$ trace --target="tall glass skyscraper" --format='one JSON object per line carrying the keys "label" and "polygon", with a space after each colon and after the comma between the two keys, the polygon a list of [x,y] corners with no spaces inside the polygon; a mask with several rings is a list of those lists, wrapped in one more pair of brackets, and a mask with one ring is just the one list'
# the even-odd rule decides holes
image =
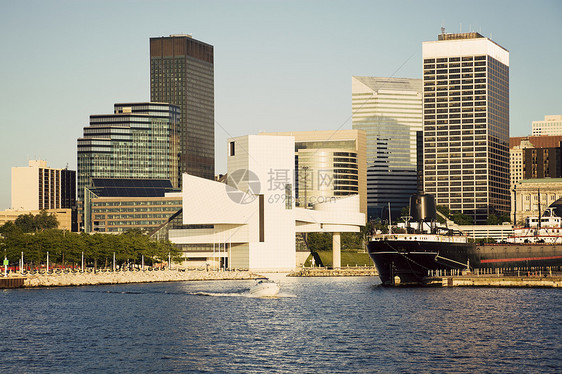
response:
{"label": "tall glass skyscraper", "polygon": [[179,167],[179,131],[180,109],[176,106],[163,103],[150,103],[114,104],[114,114],[96,115],[90,115],[90,125],[84,128],[83,137],[78,139],[78,200],[83,202],[84,192],[84,187],[88,186],[92,178],[169,179],[174,187],[178,187],[180,178]]}
{"label": "tall glass skyscraper", "polygon": [[437,41],[423,42],[424,126],[424,192],[435,195],[437,204],[472,216],[475,223],[485,223],[488,215],[509,213],[510,206],[509,183],[509,52],[491,40],[475,32],[457,34],[440,34]]}
{"label": "tall glass skyscraper", "polygon": [[168,37],[150,38],[150,81],[151,101],[170,103],[179,106],[182,114],[180,122],[180,162],[181,172],[209,179],[214,179],[214,56],[213,46],[199,41],[188,35],[172,35]]}
{"label": "tall glass skyscraper", "polygon": [[387,219],[389,202],[394,217],[399,216],[402,208],[408,205],[410,195],[417,193],[417,159],[416,132],[422,131],[422,81],[418,79],[366,77],[352,76],[352,117],[353,129],[365,130],[367,140],[367,199],[368,217]]}

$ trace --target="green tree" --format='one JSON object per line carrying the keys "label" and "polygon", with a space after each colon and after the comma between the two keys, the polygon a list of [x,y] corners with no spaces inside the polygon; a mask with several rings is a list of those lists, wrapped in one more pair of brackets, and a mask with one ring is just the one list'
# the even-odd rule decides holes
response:
{"label": "green tree", "polygon": [[473,224],[473,220],[472,216],[467,215],[457,211],[454,211],[452,215],[452,220],[458,225],[471,225]]}
{"label": "green tree", "polygon": [[50,214],[43,210],[38,215],[34,216],[35,225],[36,231],[40,231],[58,228],[59,224],[55,214],[53,213]]}
{"label": "green tree", "polygon": [[51,229],[57,229],[59,224],[55,215],[47,213],[44,209],[38,215],[28,214],[18,216],[15,221],[14,224],[22,229],[26,233],[36,232]]}
{"label": "green tree", "polygon": [[37,231],[36,230],[34,217],[31,213],[23,215],[19,215],[14,222],[14,224],[26,233]]}
{"label": "green tree", "polygon": [[309,247],[313,252],[318,251],[327,251],[332,249],[332,237],[330,233],[312,232],[307,235],[307,242]]}

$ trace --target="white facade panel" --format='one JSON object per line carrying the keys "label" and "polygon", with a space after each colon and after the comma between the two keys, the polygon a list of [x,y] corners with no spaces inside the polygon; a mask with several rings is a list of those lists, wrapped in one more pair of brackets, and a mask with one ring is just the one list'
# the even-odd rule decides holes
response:
{"label": "white facade panel", "polygon": [[486,38],[479,38],[475,39],[466,39],[439,41],[433,41],[423,42],[422,51],[423,58],[446,57],[457,57],[480,55],[488,55],[509,67],[509,52],[505,49],[490,40]]}

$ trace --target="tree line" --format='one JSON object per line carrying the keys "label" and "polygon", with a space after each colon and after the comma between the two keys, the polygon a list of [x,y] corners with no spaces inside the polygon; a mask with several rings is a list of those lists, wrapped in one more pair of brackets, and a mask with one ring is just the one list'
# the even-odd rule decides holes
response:
{"label": "tree line", "polygon": [[0,256],[4,256],[13,264],[17,264],[23,252],[25,266],[32,269],[46,263],[48,251],[50,266],[71,267],[81,266],[83,255],[85,266],[100,268],[112,266],[114,253],[117,265],[129,265],[140,264],[144,255],[144,265],[151,266],[168,261],[169,254],[174,262],[181,260],[181,252],[168,241],[155,241],[139,230],[131,230],[121,234],[100,234],[75,233],[57,229],[58,223],[55,216],[42,212],[38,215],[22,215],[14,222],[8,222],[0,227]]}

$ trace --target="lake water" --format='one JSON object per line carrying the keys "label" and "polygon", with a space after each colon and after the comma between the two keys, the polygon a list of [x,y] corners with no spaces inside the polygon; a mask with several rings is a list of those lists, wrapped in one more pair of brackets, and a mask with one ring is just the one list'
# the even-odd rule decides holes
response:
{"label": "lake water", "polygon": [[549,372],[562,374],[562,291],[555,289],[436,288],[382,288],[377,277],[327,278],[280,278],[282,295],[275,299],[252,298],[247,293],[251,281],[187,282],[37,289],[0,290],[0,369],[13,373],[62,372],[112,372],[307,373],[389,373]]}

